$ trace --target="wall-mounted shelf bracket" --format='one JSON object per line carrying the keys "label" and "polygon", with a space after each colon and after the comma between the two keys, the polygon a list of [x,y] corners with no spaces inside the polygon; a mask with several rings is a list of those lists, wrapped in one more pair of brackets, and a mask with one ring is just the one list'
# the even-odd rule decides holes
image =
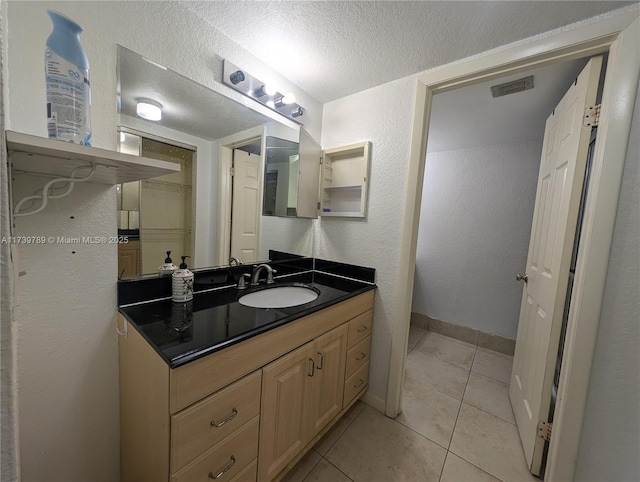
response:
{"label": "wall-mounted shelf bracket", "polygon": [[[16,203],[14,216],[34,214],[45,208],[48,199],[59,198],[68,195],[71,191],[75,182],[84,182],[111,185],[151,178],[180,171],[180,164],[154,159],[130,155],[99,148],[90,147],[6,130],[6,140],[11,176],[18,174],[36,175],[55,178],[46,184],[43,193],[28,197]],[[36,209],[26,213],[20,213],[21,206],[27,201],[42,199],[42,204]],[[56,183],[67,183],[66,191],[55,195],[49,191]]]}

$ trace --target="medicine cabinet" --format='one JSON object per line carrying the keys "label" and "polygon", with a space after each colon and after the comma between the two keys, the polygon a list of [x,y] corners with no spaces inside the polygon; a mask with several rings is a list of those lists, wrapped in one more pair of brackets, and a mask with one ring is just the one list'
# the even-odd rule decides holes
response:
{"label": "medicine cabinet", "polygon": [[320,216],[366,217],[368,182],[368,175],[370,159],[371,141],[346,146],[324,150],[322,157],[320,200]]}

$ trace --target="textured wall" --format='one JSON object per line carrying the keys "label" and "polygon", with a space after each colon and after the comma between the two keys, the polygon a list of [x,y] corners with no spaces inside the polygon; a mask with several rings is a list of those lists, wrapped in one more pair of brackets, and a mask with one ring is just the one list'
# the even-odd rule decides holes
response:
{"label": "textured wall", "polygon": [[639,350],[640,334],[640,88],[637,94],[620,195],[601,314],[588,394],[575,479],[579,481],[616,481],[623,482],[640,480],[640,464],[637,457],[640,452],[640,360]]}
{"label": "textured wall", "polygon": [[365,219],[347,218],[320,218],[315,234],[314,253],[316,257],[376,268],[377,289],[375,300],[369,393],[379,399],[386,400],[392,328],[398,300],[397,285],[400,244],[399,239],[402,227],[414,96],[415,80],[412,76],[395,81],[324,105],[322,147],[326,149],[368,140],[372,142],[369,183],[368,215]]}
{"label": "textured wall", "polygon": [[412,311],[448,322],[473,328],[487,333],[496,334],[512,339],[516,338],[522,291],[522,285],[515,281],[515,273],[525,269],[542,143],[538,140],[522,143],[494,145],[427,154],[419,230]]}
{"label": "textured wall", "polygon": [[[115,331],[117,254],[115,245],[80,247],[75,255],[65,245],[24,246],[18,251],[17,268],[27,274],[16,280],[18,340],[18,400],[20,416],[20,443],[24,481],[114,481],[119,479],[119,436],[117,342]],[[116,148],[116,42],[159,62],[209,87],[216,86],[221,74],[221,56],[243,66],[259,77],[280,77],[254,57],[174,2],[8,2],[8,97],[7,128],[46,137],[44,72],[43,65],[44,45],[52,25],[44,10],[51,7],[75,19],[85,30],[81,37],[91,64],[93,138],[95,147]],[[43,213],[16,220],[16,233],[25,235],[108,236],[116,232],[115,188],[87,183],[78,186],[68,198],[54,200]],[[322,105],[282,78],[285,88],[293,90],[306,111],[306,127],[319,138]],[[41,178],[30,176],[17,179],[17,196],[31,194],[47,182]]]}

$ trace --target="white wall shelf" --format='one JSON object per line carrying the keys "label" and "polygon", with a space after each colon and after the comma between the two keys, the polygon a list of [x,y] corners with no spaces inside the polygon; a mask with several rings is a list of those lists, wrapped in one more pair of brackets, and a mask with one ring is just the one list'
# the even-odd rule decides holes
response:
{"label": "white wall shelf", "polygon": [[[125,154],[100,148],[90,147],[65,142],[11,131],[6,131],[7,148],[11,163],[13,173],[23,173],[56,177],[68,177],[74,168],[95,163],[96,171],[88,182],[102,184],[112,185],[151,178],[180,171],[180,165],[170,162]],[[81,177],[85,171],[79,171]]]}
{"label": "white wall shelf", "polygon": [[320,215],[324,217],[365,217],[367,205],[368,177],[370,158],[371,142],[365,142],[356,144],[324,150],[323,155]]}

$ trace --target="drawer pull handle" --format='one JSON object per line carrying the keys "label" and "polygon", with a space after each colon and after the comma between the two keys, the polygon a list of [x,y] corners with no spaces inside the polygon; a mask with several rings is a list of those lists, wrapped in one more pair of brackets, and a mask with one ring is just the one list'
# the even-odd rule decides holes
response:
{"label": "drawer pull handle", "polygon": [[356,384],[352,387],[354,388],[358,388],[360,387],[365,383],[363,379],[360,379],[358,384]]}
{"label": "drawer pull handle", "polygon": [[316,353],[320,356],[320,361],[317,367],[318,370],[322,370],[324,363],[324,353],[320,352]]}
{"label": "drawer pull handle", "polygon": [[232,455],[230,459],[230,463],[218,473],[215,476],[211,471],[208,476],[211,479],[216,480],[220,478],[221,477],[235,465],[236,461],[235,457]]}
{"label": "drawer pull handle", "polygon": [[363,360],[366,356],[366,355],[363,351],[361,354],[356,357],[357,362],[358,361]]}
{"label": "drawer pull handle", "polygon": [[234,407],[232,411],[232,414],[217,424],[215,421],[211,421],[210,424],[213,427],[218,428],[224,425],[230,421],[234,418],[235,418],[238,413],[237,409]]}
{"label": "drawer pull handle", "polygon": [[366,331],[369,328],[365,325],[364,324],[361,328],[357,329],[357,332],[361,333]]}
{"label": "drawer pull handle", "polygon": [[313,377],[314,376],[315,368],[315,363],[313,359],[311,358],[308,359],[310,363],[308,375],[309,377]]}

